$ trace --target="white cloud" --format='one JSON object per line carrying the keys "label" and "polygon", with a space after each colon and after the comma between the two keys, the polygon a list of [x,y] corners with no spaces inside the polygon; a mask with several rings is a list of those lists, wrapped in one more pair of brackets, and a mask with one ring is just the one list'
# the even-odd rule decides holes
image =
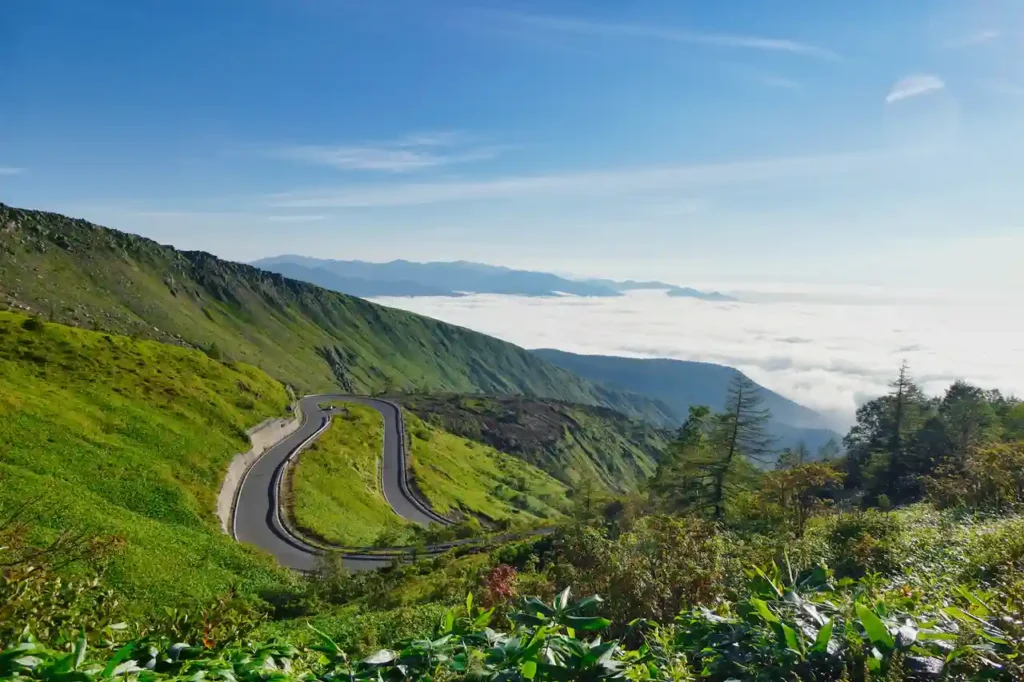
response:
{"label": "white cloud", "polygon": [[841,57],[833,51],[799,41],[769,37],[705,32],[648,24],[606,22],[554,16],[499,12],[489,12],[488,15],[508,23],[541,30],[603,38],[630,38],[727,48],[779,52],[841,62]]}
{"label": "white cloud", "polygon": [[782,158],[699,165],[654,167],[512,177],[473,181],[355,185],[280,193],[266,198],[271,206],[297,208],[324,207],[347,208],[415,205],[458,201],[554,195],[599,196],[671,189],[753,183],[777,179],[846,172],[869,167],[877,162],[892,158],[881,152],[872,151],[820,156]]}
{"label": "white cloud", "polygon": [[945,82],[937,76],[932,74],[912,74],[896,82],[892,87],[886,98],[886,102],[890,104],[903,100],[939,91],[945,88]]}
{"label": "white cloud", "polygon": [[1024,365],[1016,360],[1024,354],[1024,321],[997,304],[896,301],[857,299],[843,301],[777,297],[766,303],[710,303],[645,292],[612,299],[473,296],[462,298],[386,298],[378,302],[424,314],[491,334],[529,348],[552,347],[580,353],[672,358],[712,362],[738,367],[758,382],[808,406],[837,416],[848,424],[858,403],[883,393],[902,359],[906,359],[917,378],[929,392],[939,392],[958,377],[986,386],[1024,395]]}
{"label": "white cloud", "polygon": [[342,170],[361,170],[400,173],[450,165],[492,159],[503,149],[496,145],[486,146],[466,147],[467,136],[454,130],[440,132],[411,134],[391,142],[354,145],[296,145],[273,150],[271,156],[313,164],[330,166]]}
{"label": "white cloud", "polygon": [[15,167],[0,167],[0,175],[19,175],[25,172],[25,168]]}

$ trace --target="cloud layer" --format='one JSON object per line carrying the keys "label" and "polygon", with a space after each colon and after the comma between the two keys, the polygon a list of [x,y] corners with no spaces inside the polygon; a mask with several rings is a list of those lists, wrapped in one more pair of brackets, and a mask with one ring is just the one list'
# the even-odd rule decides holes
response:
{"label": "cloud layer", "polygon": [[668,297],[656,292],[638,292],[625,297],[608,299],[475,296],[460,298],[387,298],[380,302],[479,330],[530,348],[551,347],[582,353],[671,358],[712,362],[738,367],[762,384],[808,406],[832,415],[839,425],[849,423],[858,404],[884,392],[902,359],[906,359],[919,382],[930,392],[938,392],[960,377],[984,386],[1024,394],[1024,323],[997,306],[899,302],[823,302],[777,297],[769,303],[713,303]]}

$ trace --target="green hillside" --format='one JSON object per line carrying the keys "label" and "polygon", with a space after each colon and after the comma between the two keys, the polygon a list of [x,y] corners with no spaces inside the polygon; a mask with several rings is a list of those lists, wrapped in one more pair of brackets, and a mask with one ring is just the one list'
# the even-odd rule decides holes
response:
{"label": "green hillside", "polygon": [[0,300],[11,306],[31,309],[53,321],[207,349],[227,359],[249,362],[302,391],[329,390],[373,391],[386,389],[529,394],[611,407],[661,424],[671,420],[671,410],[653,400],[589,383],[515,346],[475,332],[333,292],[200,252],[182,252],[143,238],[51,213],[15,209],[0,204]]}
{"label": "green hillside", "polygon": [[543,471],[514,457],[486,445],[469,440],[424,422],[414,415],[407,413],[405,419],[411,443],[410,463],[415,482],[434,510],[442,514],[478,518],[488,521],[528,521],[559,518],[567,508],[566,487]]}
{"label": "green hillside", "polygon": [[653,473],[659,454],[665,450],[671,434],[639,420],[632,420],[610,409],[510,396],[494,397],[446,395],[416,395],[399,397],[403,405],[424,420],[446,430],[516,456],[543,470],[571,487],[586,479],[595,480],[614,492],[636,491],[641,481]]}
{"label": "green hillside", "polygon": [[390,526],[403,526],[407,523],[394,513],[381,491],[378,478],[383,436],[383,423],[379,412],[368,406],[341,402],[342,411],[333,416],[331,424],[321,437],[302,453],[291,472],[289,504],[294,522],[299,529],[311,537],[330,543],[346,546],[363,546],[373,544],[384,529]]}
{"label": "green hillside", "polygon": [[121,597],[142,610],[213,598],[235,583],[250,593],[286,580],[270,559],[236,543],[221,532],[213,512],[220,481],[232,456],[250,447],[244,430],[268,417],[282,414],[289,399],[283,386],[254,367],[240,364],[227,366],[194,350],[45,323],[19,314],[0,311],[0,519],[7,519],[21,509],[30,544],[49,542],[63,531],[117,539],[106,579]]}

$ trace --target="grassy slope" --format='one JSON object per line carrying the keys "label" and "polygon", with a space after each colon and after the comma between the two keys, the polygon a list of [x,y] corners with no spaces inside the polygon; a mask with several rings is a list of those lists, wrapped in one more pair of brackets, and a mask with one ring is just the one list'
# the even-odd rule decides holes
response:
{"label": "grassy slope", "polygon": [[567,506],[566,487],[544,472],[516,458],[485,445],[462,438],[425,423],[411,413],[406,412],[406,425],[411,441],[410,461],[416,484],[435,510],[443,514],[451,510],[458,510],[464,513],[493,520],[543,518],[558,518]]}
{"label": "grassy slope", "polygon": [[621,492],[636,490],[642,480],[653,473],[658,458],[671,434],[607,409],[516,397],[438,396],[417,395],[400,398],[404,405],[423,419],[461,436],[484,443],[533,464],[569,486],[573,486],[585,478],[595,479],[611,490]]}
{"label": "grassy slope", "polygon": [[343,412],[336,413],[328,430],[299,458],[291,480],[292,493],[291,502],[294,521],[301,530],[331,543],[349,546],[371,545],[385,527],[400,525],[404,523],[391,509],[380,490],[378,483],[378,469],[382,448],[383,424],[379,413],[370,407],[343,403]]}
{"label": "grassy slope", "polygon": [[38,500],[32,507],[32,540],[43,541],[65,527],[121,537],[125,544],[108,573],[109,584],[142,610],[214,596],[236,583],[249,592],[286,580],[269,560],[236,544],[220,532],[213,510],[221,478],[232,455],[249,447],[244,429],[269,416],[282,413],[288,399],[283,386],[255,368],[243,365],[228,367],[197,351],[50,324],[34,331],[23,328],[24,316],[0,312],[0,519],[28,500]]}
{"label": "grassy slope", "polygon": [[601,387],[579,378],[518,347],[478,333],[333,292],[199,252],[181,252],[146,239],[55,214],[15,209],[0,204],[0,302],[27,306],[59,322],[204,347],[215,344],[226,357],[258,365],[275,377],[304,391],[342,388],[362,392],[388,388],[542,395],[588,404],[601,404],[663,423],[670,419],[670,409],[649,399]]}

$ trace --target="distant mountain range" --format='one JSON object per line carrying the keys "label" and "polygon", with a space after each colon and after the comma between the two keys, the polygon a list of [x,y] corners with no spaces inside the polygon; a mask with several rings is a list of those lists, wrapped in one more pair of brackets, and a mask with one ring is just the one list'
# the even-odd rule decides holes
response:
{"label": "distant mountain range", "polygon": [[[594,355],[580,355],[552,349],[540,349],[533,352],[549,362],[600,385],[640,395],[661,402],[669,407],[680,423],[685,419],[691,405],[705,404],[715,409],[721,409],[725,402],[727,385],[738,370],[718,364],[668,359],[644,359]],[[830,428],[826,418],[812,410],[763,387],[759,387],[764,400],[763,405],[771,411],[773,417],[769,432],[777,439],[776,448],[793,447],[803,441],[813,453],[831,439],[841,441],[841,436]]]}
{"label": "distant mountain range", "polygon": [[519,270],[465,261],[420,263],[400,260],[383,263],[323,259],[294,255],[282,255],[253,261],[256,267],[346,294],[367,298],[381,296],[458,296],[466,294],[498,294],[528,296],[550,296],[562,294],[591,297],[615,297],[629,291],[644,289],[666,290],[667,295],[713,301],[730,301],[736,299],[717,292],[705,292],[662,282],[617,281],[606,279],[574,280],[548,273]]}

